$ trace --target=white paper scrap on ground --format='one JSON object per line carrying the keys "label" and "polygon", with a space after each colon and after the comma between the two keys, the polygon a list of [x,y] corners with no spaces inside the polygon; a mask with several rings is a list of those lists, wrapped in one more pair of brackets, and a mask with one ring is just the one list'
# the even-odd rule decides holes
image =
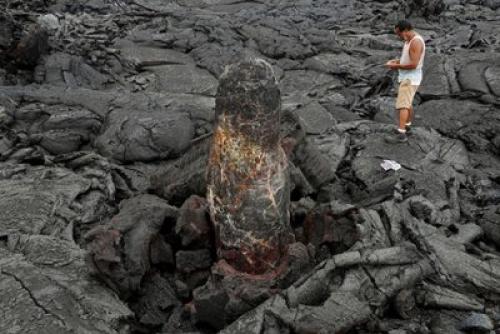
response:
{"label": "white paper scrap on ground", "polygon": [[400,169],[401,167],[401,165],[395,161],[393,160],[385,160],[381,163],[381,167],[386,171],[390,169],[392,169],[396,171]]}

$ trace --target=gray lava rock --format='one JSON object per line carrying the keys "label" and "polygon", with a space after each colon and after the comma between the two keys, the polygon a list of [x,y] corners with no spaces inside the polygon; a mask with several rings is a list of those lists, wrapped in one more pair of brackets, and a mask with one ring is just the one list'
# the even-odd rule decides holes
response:
{"label": "gray lava rock", "polygon": [[423,81],[420,86],[418,90],[419,94],[425,97],[430,97],[445,96],[450,94],[451,90],[448,82],[449,82],[445,66],[446,57],[430,54],[425,57],[425,68],[423,76]]}
{"label": "gray lava rock", "polygon": [[[26,101],[38,102],[48,105],[65,105],[69,108],[72,106],[80,106],[94,113],[103,119],[108,113],[111,102],[121,95],[116,91],[101,91],[83,88],[71,89],[67,89],[62,87],[43,85],[39,87],[30,86],[26,87],[6,86],[0,88],[0,92],[14,99],[22,99]],[[36,108],[32,108],[30,112],[36,111]]]}
{"label": "gray lava rock", "polygon": [[314,70],[320,72],[339,75],[345,75],[349,74],[353,77],[359,77],[361,73],[361,69],[365,66],[363,59],[355,57],[356,56],[344,53],[337,54],[327,53],[322,53],[306,60],[304,64],[307,69]]}
{"label": "gray lava rock", "polygon": [[150,251],[151,263],[154,265],[169,265],[171,266],[175,264],[174,256],[172,246],[165,241],[163,237],[159,236],[153,240],[150,247]]}
{"label": "gray lava rock", "polygon": [[154,66],[168,64],[189,64],[193,63],[193,59],[187,55],[181,52],[169,49],[157,47],[148,44],[144,45],[144,43],[135,43],[129,40],[124,39],[116,41],[114,47],[120,50],[120,57],[124,62],[128,62],[139,68],[143,68],[147,66]]}
{"label": "gray lava rock", "polygon": [[[0,178],[0,211],[2,215],[0,222],[0,232],[19,232],[29,234],[37,234],[58,235],[64,230],[69,222],[75,220],[80,212],[74,210],[74,202],[91,188],[90,181],[68,170],[61,168],[30,167],[25,165],[2,164],[2,170],[7,173],[7,177]],[[17,177],[12,178],[13,174]]]}
{"label": "gray lava rock", "polygon": [[451,314],[450,315],[444,312],[440,312],[432,316],[430,326],[431,332],[437,334],[462,334],[463,332],[458,329],[458,324],[459,326],[460,321],[455,315]]}
{"label": "gray lava rock", "polygon": [[180,303],[176,297],[175,291],[170,284],[169,281],[158,274],[144,280],[139,291],[139,299],[132,308],[139,318],[140,323],[149,326],[160,326],[167,322],[174,309],[180,305]]}
{"label": "gray lava rock", "polygon": [[99,132],[102,122],[102,121],[100,116],[84,108],[74,108],[63,106],[44,106],[43,111],[51,116],[43,123],[42,130],[77,130],[82,132],[87,135],[91,132]]}
{"label": "gray lava rock", "polygon": [[[491,66],[487,68],[486,69],[484,75],[487,83],[490,89],[493,93],[495,95],[500,97],[500,66]],[[499,6],[500,8],[500,4],[499,2]]]}
{"label": "gray lava rock", "polygon": [[[452,177],[456,177],[456,170],[461,170],[470,165],[469,157],[466,149],[461,142],[445,139],[434,132],[421,129],[415,132],[407,144],[387,145],[382,137],[382,133],[392,131],[392,127],[372,124],[355,123],[359,134],[364,133],[363,138],[358,145],[362,143],[363,149],[356,153],[351,163],[351,169],[357,179],[361,180],[361,183],[352,182],[348,183],[352,198],[363,203],[373,203],[392,196],[394,189],[400,178],[413,181],[416,186],[415,192],[425,192],[428,199],[441,199],[446,197],[445,181]],[[380,165],[383,159],[394,160],[401,164],[403,168],[395,173],[385,172]],[[356,137],[356,133],[351,134],[351,141]],[[425,170],[425,173],[419,173],[418,170]]]}
{"label": "gray lava rock", "polygon": [[118,299],[116,295],[101,285],[98,281],[91,277],[84,261],[84,251],[74,244],[51,236],[35,236],[11,234],[8,241],[10,252],[0,247],[0,283],[3,288],[0,291],[0,305],[4,310],[0,327],[2,333],[36,334],[34,333],[99,333],[117,334],[128,330],[127,320],[131,318],[133,314],[123,302]]}
{"label": "gray lava rock", "polygon": [[212,238],[210,222],[208,216],[208,204],[204,198],[194,195],[185,201],[179,210],[179,214],[175,228],[176,233],[181,239],[182,246],[188,246],[192,245],[200,247],[208,247],[212,246]]}
{"label": "gray lava rock", "polygon": [[439,15],[442,11],[446,9],[446,1],[440,0],[412,0],[405,4],[410,7],[409,8],[411,12],[416,12],[421,15],[425,17]]}
{"label": "gray lava rock", "polygon": [[12,99],[6,95],[0,93],[0,127],[3,127],[11,125],[14,121],[15,116],[15,112],[17,105],[17,103]]}
{"label": "gray lava rock", "polygon": [[20,65],[25,67],[32,68],[37,64],[41,56],[47,52],[49,46],[48,39],[48,34],[46,30],[36,25],[34,25],[25,32],[24,36],[20,39],[12,53],[13,59],[14,57],[16,63]]}
{"label": "gray lava rock", "polygon": [[[424,103],[417,109],[416,113],[420,116],[418,122],[426,126],[431,126],[449,137],[461,139],[470,151],[487,151],[491,148],[492,144],[490,144],[491,134],[500,130],[500,117],[494,112],[495,108],[490,106],[477,103],[470,101],[462,101],[447,99],[433,100]],[[440,111],[438,114],[436,110]]]}
{"label": "gray lava rock", "polygon": [[216,289],[212,286],[208,285],[204,285],[194,290],[193,295],[194,303],[197,311],[196,316],[197,320],[202,323],[207,323],[216,328],[222,328],[226,325],[225,313],[224,309],[229,299],[229,298],[225,290],[221,289]]}
{"label": "gray lava rock", "polygon": [[277,58],[286,57],[292,59],[303,59],[315,53],[313,47],[308,40],[303,37],[288,24],[282,26],[278,28],[276,23],[281,24],[277,22],[271,26],[267,26],[266,21],[263,25],[244,25],[241,29],[241,34],[249,39],[253,39],[257,45],[259,51],[264,55],[273,58]]}
{"label": "gray lava rock", "polygon": [[309,134],[319,134],[323,133],[331,127],[335,122],[331,114],[326,111],[319,103],[314,102],[300,108],[296,111],[298,115],[302,120],[304,125],[305,131]]}
{"label": "gray lava rock", "polygon": [[42,134],[40,145],[51,153],[55,155],[60,154],[71,153],[69,152],[77,151],[84,141],[84,137],[80,133],[74,132],[54,130],[50,130]]}
{"label": "gray lava rock", "polygon": [[55,15],[51,14],[41,15],[37,20],[37,23],[43,28],[47,30],[56,30],[60,27],[59,22],[59,20]]}
{"label": "gray lava rock", "polygon": [[62,86],[73,88],[81,87],[90,88],[98,90],[103,88],[108,81],[108,77],[97,70],[88,64],[84,62],[83,58],[69,55],[64,53],[55,53],[49,56],[48,56],[45,62],[45,82],[51,85]]}
{"label": "gray lava rock", "polygon": [[177,209],[169,205],[163,200],[152,195],[142,195],[122,201],[120,205],[120,211],[108,224],[97,226],[85,235],[89,251],[88,261],[94,272],[109,286],[123,295],[127,296],[139,290],[142,279],[151,267],[151,246],[164,224],[174,224],[177,214]]}
{"label": "gray lava rock", "polygon": [[15,22],[14,22],[13,18],[8,16],[3,13],[0,17],[0,32],[1,30],[0,39],[0,48],[2,48],[2,50],[6,50],[10,48],[14,41],[14,37],[13,35]]}
{"label": "gray lava rock", "polygon": [[331,88],[341,87],[341,81],[337,78],[331,75],[309,70],[290,70],[285,72],[279,83],[283,98],[283,103],[285,110],[287,107],[287,103],[295,103],[300,105],[304,104],[304,101],[308,101],[307,96],[312,86],[314,89],[315,95],[321,96],[325,95],[325,91]]}
{"label": "gray lava rock", "polygon": [[303,243],[297,242],[289,245],[288,251],[289,261],[289,265],[287,269],[287,272],[284,276],[283,285],[288,286],[294,282],[302,276],[304,272],[306,272],[311,269],[312,263],[307,247]]}
{"label": "gray lava rock", "polygon": [[191,64],[186,65],[169,65],[151,66],[147,67],[147,70],[153,72],[156,78],[156,91],[161,92],[181,93],[190,94],[196,94],[210,96],[214,96],[217,88],[217,81],[208,71],[198,68]]}
{"label": "gray lava rock", "polygon": [[360,236],[360,232],[356,225],[355,221],[349,218],[349,213],[357,210],[353,207],[345,212],[339,213],[334,210],[335,203],[329,203],[317,206],[306,215],[304,222],[304,234],[307,242],[319,248],[319,246],[326,243],[336,253],[342,252],[353,246],[355,242],[359,240]]}
{"label": "gray lava rock", "polygon": [[163,326],[161,332],[158,333],[162,334],[181,333],[202,334],[197,329],[194,324],[191,314],[182,306],[175,308],[168,320]]}
{"label": "gray lava rock", "polygon": [[188,114],[169,109],[161,105],[161,101],[152,101],[147,95],[138,95],[131,97],[125,97],[119,102],[119,106],[109,113],[106,129],[96,140],[96,146],[102,154],[124,162],[141,161],[170,158],[177,156],[189,147],[194,136],[194,126]]}
{"label": "gray lava rock", "polygon": [[209,249],[200,249],[202,250],[184,251],[178,251],[176,254],[176,268],[178,272],[185,273],[190,273],[197,270],[202,269],[206,269],[210,267],[212,263],[212,258]]}
{"label": "gray lava rock", "polygon": [[472,62],[466,65],[463,69],[460,70],[458,77],[459,82],[464,90],[469,90],[485,94],[489,94],[489,89],[484,77],[485,70],[489,67],[489,64],[484,62]]}
{"label": "gray lava rock", "polygon": [[492,9],[493,10],[498,10],[496,9],[500,8],[500,3],[498,1],[494,0],[484,0],[482,3],[486,6]]}
{"label": "gray lava rock", "polygon": [[259,53],[249,49],[243,49],[239,46],[223,46],[211,43],[204,43],[191,51],[190,54],[195,59],[197,64],[208,71],[215,76],[218,77],[223,73],[225,66],[235,62],[248,55],[259,56]]}
{"label": "gray lava rock", "polygon": [[460,324],[460,329],[468,333],[482,333],[489,334],[494,327],[492,322],[490,318],[485,314],[473,312],[470,316],[463,320]]}
{"label": "gray lava rock", "polygon": [[210,137],[209,137],[194,144],[182,157],[173,160],[166,165],[164,169],[155,172],[151,177],[151,188],[155,193],[173,203],[181,206],[187,198],[194,194],[204,196],[206,192],[206,165],[209,151]]}
{"label": "gray lava rock", "polygon": [[485,212],[483,217],[479,220],[479,224],[484,231],[485,237],[490,240],[498,246],[500,246],[500,210],[496,210],[493,208],[491,208]]}
{"label": "gray lava rock", "polygon": [[295,165],[300,168],[306,179],[313,187],[317,189],[326,184],[336,179],[336,171],[339,165],[344,158],[347,151],[348,135],[333,131],[319,135],[311,135],[304,139],[298,138],[298,142],[293,149],[293,153],[291,158]]}

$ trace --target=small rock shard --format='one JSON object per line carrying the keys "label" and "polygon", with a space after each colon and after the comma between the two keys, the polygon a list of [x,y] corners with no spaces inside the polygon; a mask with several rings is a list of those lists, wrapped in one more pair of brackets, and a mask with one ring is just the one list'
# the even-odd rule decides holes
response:
{"label": "small rock shard", "polygon": [[489,333],[494,328],[491,319],[485,314],[480,313],[472,312],[470,316],[463,321],[460,325],[460,329],[468,333]]}

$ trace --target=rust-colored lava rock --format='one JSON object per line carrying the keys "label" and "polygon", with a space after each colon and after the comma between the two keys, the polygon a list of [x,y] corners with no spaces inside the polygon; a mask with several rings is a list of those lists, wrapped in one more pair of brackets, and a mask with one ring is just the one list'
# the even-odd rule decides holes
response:
{"label": "rust-colored lava rock", "polygon": [[286,156],[280,145],[280,119],[281,97],[272,68],[268,63],[260,59],[249,59],[227,67],[220,80],[216,98],[216,113],[217,121],[210,153],[207,175],[208,187],[208,198],[211,218],[215,225],[218,258],[240,272],[255,275],[270,273],[286,265],[287,246],[290,241],[289,212],[289,186],[288,163]]}

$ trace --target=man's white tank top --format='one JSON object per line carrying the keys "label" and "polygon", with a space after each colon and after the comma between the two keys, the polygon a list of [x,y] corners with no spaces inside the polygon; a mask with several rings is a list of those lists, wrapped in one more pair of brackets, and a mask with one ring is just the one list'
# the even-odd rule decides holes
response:
{"label": "man's white tank top", "polygon": [[399,76],[398,81],[400,82],[406,79],[410,79],[412,85],[420,85],[422,78],[422,69],[424,61],[425,53],[425,43],[423,38],[417,33],[411,40],[405,43],[402,52],[400,60],[400,64],[410,64],[410,56],[409,52],[411,43],[414,39],[420,39],[423,45],[423,50],[418,64],[416,68],[411,70],[407,70],[401,69],[399,71]]}

